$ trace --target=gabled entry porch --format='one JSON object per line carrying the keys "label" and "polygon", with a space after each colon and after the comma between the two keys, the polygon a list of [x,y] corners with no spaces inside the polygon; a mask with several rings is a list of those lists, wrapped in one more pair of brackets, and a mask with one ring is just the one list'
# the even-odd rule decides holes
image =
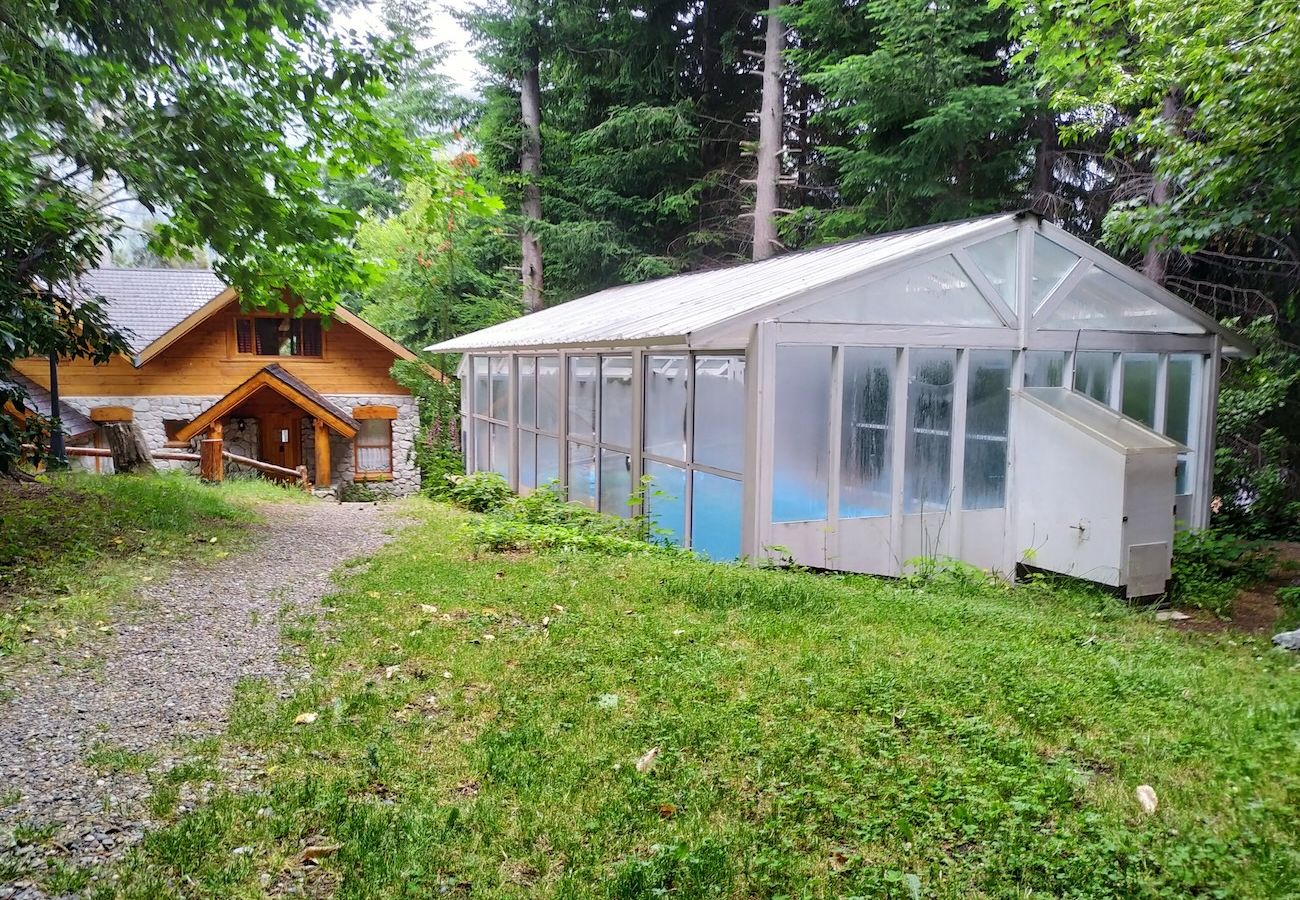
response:
{"label": "gabled entry porch", "polygon": [[[304,467],[304,435],[309,427],[313,436],[310,475],[316,489],[328,489],[333,485],[329,434],[333,432],[350,442],[357,436],[360,426],[354,417],[276,363],[265,367],[217,401],[176,432],[176,440],[187,442],[203,435],[203,453],[212,450],[220,457],[221,447],[209,448],[212,442],[241,443],[246,452],[261,461],[295,474],[278,477],[297,477],[296,472]],[[206,463],[203,475],[210,477]]]}

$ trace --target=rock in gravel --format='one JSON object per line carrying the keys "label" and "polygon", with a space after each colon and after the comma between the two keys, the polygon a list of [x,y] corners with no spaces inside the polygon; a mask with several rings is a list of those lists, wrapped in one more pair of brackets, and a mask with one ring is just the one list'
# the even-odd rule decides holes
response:
{"label": "rock in gravel", "polygon": [[[165,772],[185,758],[182,741],[214,735],[224,728],[235,685],[240,679],[262,679],[281,689],[291,674],[280,661],[281,611],[317,614],[320,598],[331,591],[329,571],[342,562],[376,550],[389,539],[387,511],[371,505],[316,503],[265,506],[266,525],[258,527],[250,548],[212,563],[182,562],[169,576],[141,585],[139,612],[119,622],[86,652],[85,665],[58,665],[47,659],[26,660],[0,673],[0,836],[22,823],[54,828],[53,836],[39,845],[0,842],[0,898],[41,899],[40,873],[57,862],[97,867],[121,857],[150,825],[144,804],[151,792],[149,775]],[[98,745],[136,754],[142,765],[96,772],[85,760]],[[261,759],[232,757],[223,761],[223,780],[236,789],[256,776]],[[202,798],[186,794],[181,811]]]}
{"label": "rock in gravel", "polygon": [[1282,632],[1273,636],[1272,641],[1274,645],[1286,650],[1294,652],[1300,652],[1300,629],[1290,631]]}

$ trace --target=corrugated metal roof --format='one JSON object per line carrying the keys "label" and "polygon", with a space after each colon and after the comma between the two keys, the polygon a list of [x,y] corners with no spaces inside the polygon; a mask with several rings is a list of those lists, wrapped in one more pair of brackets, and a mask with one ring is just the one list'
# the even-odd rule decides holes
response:
{"label": "corrugated metal roof", "polygon": [[80,293],[105,297],[110,320],[115,327],[127,333],[131,350],[137,354],[191,314],[225,290],[226,286],[211,270],[181,269],[100,268],[87,272],[79,282]]}
{"label": "corrugated metal roof", "polygon": [[1013,223],[1018,214],[1012,213],[888,234],[780,256],[761,261],[612,288],[429,347],[430,351],[455,352],[500,348],[599,345],[683,337],[808,290],[837,281],[898,258],[1005,223]]}
{"label": "corrugated metal roof", "polygon": [[[48,390],[15,370],[11,370],[2,377],[23,388],[28,398],[24,405],[48,419],[51,415],[52,397]],[[95,429],[94,423],[82,413],[61,400],[59,406],[60,411],[59,416],[63,431],[69,438],[78,438],[92,433]]]}

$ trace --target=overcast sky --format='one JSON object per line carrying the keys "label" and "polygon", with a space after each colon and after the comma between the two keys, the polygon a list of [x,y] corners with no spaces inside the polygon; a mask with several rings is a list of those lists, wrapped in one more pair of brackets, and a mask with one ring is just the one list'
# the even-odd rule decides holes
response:
{"label": "overcast sky", "polygon": [[[474,92],[481,70],[470,49],[468,33],[453,16],[451,11],[461,9],[469,5],[463,0],[428,0],[431,9],[434,43],[445,44],[448,53],[442,69],[456,83],[461,92],[468,95]],[[346,14],[339,17],[338,22],[340,28],[372,33],[381,29],[378,0],[372,0],[361,4]]]}

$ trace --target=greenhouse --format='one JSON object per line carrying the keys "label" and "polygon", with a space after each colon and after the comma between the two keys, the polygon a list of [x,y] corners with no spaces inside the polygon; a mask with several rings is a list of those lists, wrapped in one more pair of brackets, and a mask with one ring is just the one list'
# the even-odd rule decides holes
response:
{"label": "greenhouse", "polygon": [[1164,586],[1174,527],[1202,527],[1208,522],[1217,382],[1222,356],[1253,353],[1244,339],[1113,258],[1032,214],[1013,213],[877,236],[731,267],[610,289],[436,345],[430,351],[460,353],[467,469],[497,471],[522,493],[556,481],[572,500],[614,515],[647,514],[663,538],[715,559],[768,558],[838,570],[899,576],[919,559],[949,557],[1008,574],[1023,562],[1148,594]]}

